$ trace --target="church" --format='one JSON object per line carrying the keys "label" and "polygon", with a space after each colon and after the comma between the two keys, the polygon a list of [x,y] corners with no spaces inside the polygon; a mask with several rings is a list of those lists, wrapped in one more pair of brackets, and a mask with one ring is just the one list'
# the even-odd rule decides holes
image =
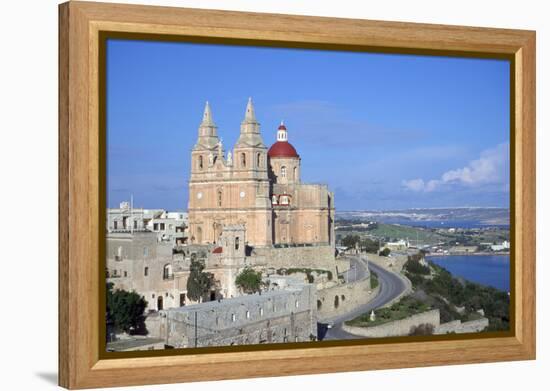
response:
{"label": "church", "polygon": [[240,135],[232,151],[226,152],[217,132],[210,105],[206,103],[202,120],[198,129],[198,137],[191,154],[191,169],[189,183],[189,203],[188,208],[189,240],[190,244],[219,244],[224,227],[238,225],[245,227],[244,238],[235,238],[254,248],[289,246],[329,246],[334,248],[334,196],[325,184],[305,184],[301,182],[301,158],[289,140],[287,128],[282,122],[276,131],[276,141],[268,148],[263,140],[252,100],[249,98],[240,128]]}

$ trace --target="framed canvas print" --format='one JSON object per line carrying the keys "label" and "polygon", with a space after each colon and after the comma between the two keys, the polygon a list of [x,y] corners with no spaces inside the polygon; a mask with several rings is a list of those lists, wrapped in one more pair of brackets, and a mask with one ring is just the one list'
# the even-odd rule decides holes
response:
{"label": "framed canvas print", "polygon": [[60,4],[59,202],[60,386],[82,388],[530,359],[535,359],[535,32],[527,31],[81,2]]}

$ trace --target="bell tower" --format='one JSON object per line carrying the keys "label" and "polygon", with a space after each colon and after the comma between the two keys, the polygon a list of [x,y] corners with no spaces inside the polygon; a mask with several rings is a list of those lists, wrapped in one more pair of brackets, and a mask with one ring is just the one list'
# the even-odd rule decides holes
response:
{"label": "bell tower", "polygon": [[197,141],[192,151],[191,177],[198,176],[203,176],[213,164],[216,159],[224,157],[222,156],[218,156],[220,152],[220,141],[218,137],[216,124],[214,122],[210,105],[208,100],[205,105],[202,121],[199,126],[198,131],[198,136]]}
{"label": "bell tower", "polygon": [[267,180],[267,148],[262,139],[260,132],[260,125],[256,118],[254,106],[250,97],[246,107],[245,116],[241,124],[239,138],[234,148],[234,169],[236,174],[241,178],[248,178],[263,179]]}
{"label": "bell tower", "polygon": [[272,219],[270,194],[270,183],[268,177],[267,150],[260,133],[260,124],[256,119],[254,107],[251,99],[249,99],[241,126],[240,135],[232,153],[228,152],[226,157],[222,143],[218,136],[217,129],[212,116],[212,111],[208,102],[206,103],[202,120],[199,126],[197,142],[193,148],[189,184],[189,234],[190,242],[196,244],[219,244],[224,226],[241,225],[245,227],[250,245],[263,246],[272,245]]}
{"label": "bell tower", "polygon": [[268,176],[267,148],[262,139],[260,131],[260,123],[257,121],[253,101],[249,98],[247,104],[244,117],[241,123],[239,137],[234,147],[233,162],[233,178],[243,182],[240,186],[238,203],[247,209],[246,228],[250,243],[256,245],[270,245],[272,241],[272,227],[270,189],[270,184]]}

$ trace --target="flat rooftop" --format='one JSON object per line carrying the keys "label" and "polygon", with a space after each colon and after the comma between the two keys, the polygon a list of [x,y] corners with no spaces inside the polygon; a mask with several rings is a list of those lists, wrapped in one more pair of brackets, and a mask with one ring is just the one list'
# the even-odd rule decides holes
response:
{"label": "flat rooftop", "polygon": [[245,295],[233,298],[230,298],[212,301],[196,304],[188,305],[180,307],[167,309],[166,312],[170,311],[185,312],[211,310],[243,304],[260,303],[270,299],[287,296],[296,292],[300,292],[305,285],[299,286],[294,286],[283,289],[280,289],[264,292],[261,295],[257,293],[255,294]]}

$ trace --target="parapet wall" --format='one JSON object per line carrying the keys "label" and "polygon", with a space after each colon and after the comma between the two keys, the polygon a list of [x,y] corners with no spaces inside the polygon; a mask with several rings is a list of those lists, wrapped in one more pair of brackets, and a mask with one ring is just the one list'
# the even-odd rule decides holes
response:
{"label": "parapet wall", "polygon": [[317,311],[318,319],[322,320],[326,320],[331,318],[351,311],[361,305],[364,305],[378,295],[379,287],[371,291],[370,279],[370,275],[364,279],[352,283],[348,283],[317,291]]}
{"label": "parapet wall", "polygon": [[409,335],[412,327],[416,327],[422,324],[432,324],[436,330],[440,324],[440,314],[438,309],[434,309],[429,311],[414,315],[407,318],[386,323],[378,326],[366,327],[356,327],[343,324],[343,330],[352,334],[370,338],[379,338]]}
{"label": "parapet wall", "polygon": [[489,326],[489,322],[487,318],[481,318],[475,320],[464,322],[457,320],[445,323],[436,328],[433,334],[443,334],[454,333],[458,334],[471,333],[479,332],[485,330]]}
{"label": "parapet wall", "polygon": [[412,327],[416,327],[422,324],[431,324],[434,328],[434,334],[443,334],[454,333],[458,334],[479,332],[484,330],[488,327],[489,323],[487,318],[482,318],[475,320],[464,322],[457,320],[440,324],[440,314],[438,309],[434,309],[429,311],[414,315],[407,318],[386,323],[378,326],[366,327],[359,327],[343,324],[343,330],[355,335],[371,338],[380,338],[398,336],[404,336],[409,335]]}
{"label": "parapet wall", "polygon": [[[272,247],[262,247],[254,248],[254,254],[251,261],[255,263],[276,269],[283,268],[306,268],[330,270],[335,277],[337,273],[345,270],[336,270],[337,263],[335,259],[335,251],[333,247],[328,245],[315,245],[317,246],[297,247],[282,247],[278,248]],[[340,261],[338,264],[346,265]],[[339,265],[338,269],[343,268]]]}

